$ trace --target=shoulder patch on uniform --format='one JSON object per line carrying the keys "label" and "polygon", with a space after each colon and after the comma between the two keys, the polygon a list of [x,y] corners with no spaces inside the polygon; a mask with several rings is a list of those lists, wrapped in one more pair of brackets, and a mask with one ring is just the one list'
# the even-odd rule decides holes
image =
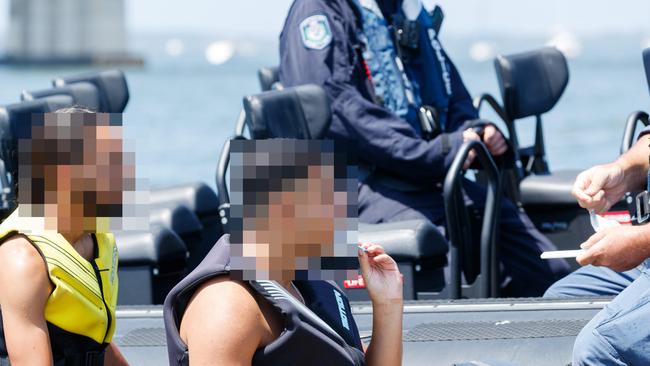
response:
{"label": "shoulder patch on uniform", "polygon": [[314,15],[307,18],[300,23],[300,32],[304,46],[311,49],[320,50],[328,46],[332,40],[332,34],[328,19],[325,15]]}

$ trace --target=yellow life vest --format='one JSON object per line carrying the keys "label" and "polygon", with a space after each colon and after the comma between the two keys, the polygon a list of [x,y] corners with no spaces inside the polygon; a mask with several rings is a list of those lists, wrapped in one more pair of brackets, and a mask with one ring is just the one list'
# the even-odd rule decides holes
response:
{"label": "yellow life vest", "polygon": [[118,256],[113,233],[94,233],[96,259],[88,261],[80,255],[68,241],[58,232],[44,229],[43,218],[31,218],[19,217],[17,208],[0,226],[0,244],[15,235],[24,235],[42,255],[46,263],[50,280],[55,286],[45,305],[45,320],[65,331],[90,338],[99,344],[111,343],[115,328],[115,312],[118,289],[118,280],[117,276]]}

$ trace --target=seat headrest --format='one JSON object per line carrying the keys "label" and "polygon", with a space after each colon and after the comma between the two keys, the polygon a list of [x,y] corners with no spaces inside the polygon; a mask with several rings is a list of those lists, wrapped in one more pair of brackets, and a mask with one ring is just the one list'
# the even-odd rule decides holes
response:
{"label": "seat headrest", "polygon": [[316,85],[303,85],[282,90],[269,91],[259,94],[245,97],[243,102],[246,115],[246,123],[253,139],[278,138],[319,139],[324,137],[331,123],[331,111],[327,95],[321,87]]}
{"label": "seat headrest", "polygon": [[650,48],[646,48],[643,52],[643,65],[645,69],[645,77],[648,82],[648,88],[650,91]]}
{"label": "seat headrest", "polygon": [[124,73],[119,70],[107,70],[98,72],[63,78],[54,80],[54,86],[57,87],[85,82],[93,84],[97,88],[99,96],[99,106],[98,111],[110,113],[122,113],[126,107],[129,100],[129,94],[128,85]]}
{"label": "seat headrest", "polygon": [[58,109],[72,106],[74,102],[71,96],[67,95],[54,95],[45,98],[22,102],[0,107],[0,157],[4,162],[6,170],[12,177],[12,182],[16,182],[18,165],[17,136],[26,136],[29,131],[23,130],[31,127],[30,119],[34,113],[44,113],[56,111]]}
{"label": "seat headrest", "polygon": [[150,192],[150,207],[154,210],[160,208],[182,205],[192,211],[201,219],[211,216],[217,216],[219,204],[215,191],[206,184],[202,182],[195,182],[197,183],[186,184],[160,189],[155,189]]}
{"label": "seat headrest", "polygon": [[57,95],[67,95],[73,98],[74,104],[99,112],[105,112],[100,109],[100,98],[98,88],[93,84],[89,82],[80,82],[72,84],[43,90],[33,91],[24,91],[21,96],[22,101],[29,101]]}
{"label": "seat headrest", "polygon": [[506,56],[498,55],[495,61],[495,68],[504,106],[508,115],[512,120],[539,115],[547,112],[553,108],[562,95],[568,83],[569,73],[567,62],[563,54],[555,48],[546,47],[537,50]]}
{"label": "seat headrest", "polygon": [[258,77],[262,91],[269,91],[273,89],[276,89],[275,86],[279,81],[279,67],[264,67],[258,70]]}

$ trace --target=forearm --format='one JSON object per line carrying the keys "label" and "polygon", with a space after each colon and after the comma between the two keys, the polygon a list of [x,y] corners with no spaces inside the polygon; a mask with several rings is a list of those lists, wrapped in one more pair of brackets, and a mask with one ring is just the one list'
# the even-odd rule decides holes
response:
{"label": "forearm", "polygon": [[625,180],[628,192],[646,188],[647,176],[648,170],[650,167],[650,134],[642,136],[636,144],[627,152],[618,158],[615,163],[619,165],[623,169],[625,176]]}
{"label": "forearm", "polygon": [[639,228],[638,239],[636,242],[636,249],[631,249],[637,252],[639,257],[642,261],[650,257],[650,225],[640,225]]}
{"label": "forearm", "polygon": [[116,344],[112,342],[107,347],[105,352],[104,363],[105,366],[128,366],[128,363],[125,358],[120,351]]}
{"label": "forearm", "polygon": [[403,303],[400,299],[387,303],[383,303],[373,302],[373,331],[372,340],[366,352],[366,364],[369,366],[394,366],[401,365],[402,359],[402,327]]}

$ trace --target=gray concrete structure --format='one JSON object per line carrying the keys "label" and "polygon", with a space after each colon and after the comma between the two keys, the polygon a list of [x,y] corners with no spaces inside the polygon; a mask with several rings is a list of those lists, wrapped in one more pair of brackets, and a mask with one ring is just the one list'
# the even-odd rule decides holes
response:
{"label": "gray concrete structure", "polygon": [[15,63],[140,63],[142,61],[128,52],[124,0],[10,0],[10,20],[5,61]]}

